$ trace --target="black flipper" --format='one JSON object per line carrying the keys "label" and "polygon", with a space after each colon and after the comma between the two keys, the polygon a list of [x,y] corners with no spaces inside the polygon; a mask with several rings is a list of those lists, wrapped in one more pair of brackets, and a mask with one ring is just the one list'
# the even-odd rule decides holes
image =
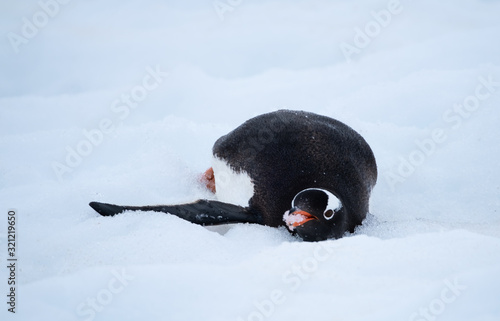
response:
{"label": "black flipper", "polygon": [[222,202],[206,200],[199,200],[193,203],[174,205],[144,206],[137,207],[135,206],[122,206],[96,202],[91,202],[89,205],[102,216],[113,216],[121,213],[125,211],[153,211],[171,214],[196,224],[203,225],[215,225],[231,223],[253,223],[262,224],[262,217],[256,213],[250,212],[248,208]]}

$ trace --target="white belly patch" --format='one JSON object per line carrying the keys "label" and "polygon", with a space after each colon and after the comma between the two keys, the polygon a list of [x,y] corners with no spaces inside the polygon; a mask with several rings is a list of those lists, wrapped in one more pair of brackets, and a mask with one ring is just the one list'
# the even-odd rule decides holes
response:
{"label": "white belly patch", "polygon": [[216,196],[219,201],[245,207],[248,206],[250,198],[254,195],[254,186],[249,175],[245,172],[237,173],[231,169],[225,161],[218,158],[214,157],[212,161],[212,166],[214,173],[216,192]]}

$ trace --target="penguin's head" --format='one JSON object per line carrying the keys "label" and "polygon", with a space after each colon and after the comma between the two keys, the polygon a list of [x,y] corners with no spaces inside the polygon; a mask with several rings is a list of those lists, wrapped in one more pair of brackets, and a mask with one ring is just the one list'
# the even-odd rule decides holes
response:
{"label": "penguin's head", "polygon": [[294,198],[292,202],[292,208],[288,211],[286,211],[283,218],[288,228],[291,232],[296,233],[305,241],[317,241],[326,240],[332,233],[335,223],[334,216],[342,210],[342,203],[334,194],[324,189],[316,188],[309,188],[298,193]]}

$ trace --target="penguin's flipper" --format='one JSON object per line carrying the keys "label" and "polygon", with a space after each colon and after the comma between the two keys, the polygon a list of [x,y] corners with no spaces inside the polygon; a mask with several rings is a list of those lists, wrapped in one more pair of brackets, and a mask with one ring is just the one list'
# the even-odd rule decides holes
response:
{"label": "penguin's flipper", "polygon": [[216,201],[206,200],[199,200],[192,203],[176,205],[143,206],[139,207],[133,206],[122,206],[96,202],[91,202],[89,205],[102,216],[113,216],[121,213],[125,211],[150,211],[161,212],[171,214],[196,224],[203,225],[215,225],[231,223],[252,223],[263,224],[261,215],[252,212],[247,208],[231,204]]}
{"label": "penguin's flipper", "polygon": [[117,214],[121,213],[126,210],[123,206],[114,205],[105,203],[93,202],[92,202],[88,204],[91,207],[102,216],[113,216]]}

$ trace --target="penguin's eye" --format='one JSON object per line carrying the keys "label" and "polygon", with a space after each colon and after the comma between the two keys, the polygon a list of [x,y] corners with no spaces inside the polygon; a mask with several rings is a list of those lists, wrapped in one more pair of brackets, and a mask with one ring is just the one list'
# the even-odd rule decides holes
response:
{"label": "penguin's eye", "polygon": [[324,214],[324,218],[328,220],[330,220],[334,215],[334,211],[330,209],[330,210],[325,211]]}

